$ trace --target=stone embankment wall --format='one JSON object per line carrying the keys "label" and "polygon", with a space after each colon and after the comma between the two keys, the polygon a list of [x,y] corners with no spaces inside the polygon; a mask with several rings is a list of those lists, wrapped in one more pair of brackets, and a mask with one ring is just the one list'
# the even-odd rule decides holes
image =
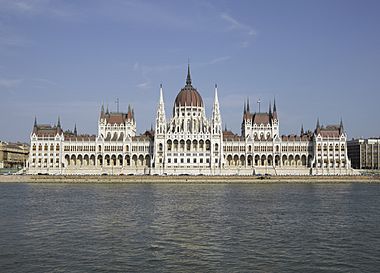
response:
{"label": "stone embankment wall", "polygon": [[27,183],[185,183],[238,183],[289,183],[354,183],[358,182],[367,183],[380,183],[380,176],[272,176],[268,177],[248,176],[68,176],[20,175],[0,175],[0,182]]}

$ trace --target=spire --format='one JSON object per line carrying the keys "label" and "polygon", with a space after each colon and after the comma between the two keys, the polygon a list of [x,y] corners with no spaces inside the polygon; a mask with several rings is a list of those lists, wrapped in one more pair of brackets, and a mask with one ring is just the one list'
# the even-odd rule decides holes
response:
{"label": "spire", "polygon": [[320,129],[320,123],[319,118],[318,116],[317,121],[316,128],[319,129]]}
{"label": "spire", "polygon": [[77,136],[77,129],[76,124],[75,122],[74,131],[74,135]]}
{"label": "spire", "polygon": [[246,106],[246,102],[244,102],[244,109],[243,114],[246,114],[247,112]]}
{"label": "spire", "polygon": [[190,63],[188,63],[188,69],[186,81],[186,85],[191,85],[192,81],[191,83],[190,68]]}
{"label": "spire", "polygon": [[219,105],[218,97],[217,88],[217,84],[215,84],[215,91],[214,100],[214,104],[218,104]]}
{"label": "spire", "polygon": [[301,133],[300,131],[301,136],[304,135],[304,128],[302,123],[301,128]]}
{"label": "spire", "polygon": [[269,102],[269,116],[272,117],[272,111],[271,102]]}
{"label": "spire", "polygon": [[60,128],[61,126],[60,120],[60,116],[58,116],[57,127]]}
{"label": "spire", "polygon": [[249,114],[250,112],[250,107],[249,102],[249,98],[247,98],[247,109],[246,109]]}
{"label": "spire", "polygon": [[340,124],[339,128],[341,133],[343,133],[344,129],[342,118],[341,117]]}
{"label": "spire", "polygon": [[273,107],[273,111],[272,118],[276,120],[278,120],[277,111],[276,106],[276,102],[274,97]]}
{"label": "spire", "polygon": [[35,127],[37,127],[37,119],[35,115],[34,126]]}
{"label": "spire", "polygon": [[107,116],[109,113],[109,109],[107,104],[106,112]]}
{"label": "spire", "polygon": [[163,96],[163,91],[162,84],[160,84],[160,94],[159,103],[162,104],[164,103]]}
{"label": "spire", "polygon": [[104,114],[104,104],[102,104],[101,109],[101,114]]}

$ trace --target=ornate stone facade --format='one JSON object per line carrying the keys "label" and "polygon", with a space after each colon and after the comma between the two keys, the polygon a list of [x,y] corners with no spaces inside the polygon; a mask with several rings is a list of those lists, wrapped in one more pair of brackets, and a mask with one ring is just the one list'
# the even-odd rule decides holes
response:
{"label": "ornate stone facade", "polygon": [[240,136],[226,129],[222,131],[222,119],[219,104],[217,86],[215,85],[212,114],[210,118],[206,117],[204,104],[200,93],[192,85],[189,66],[185,87],[180,90],[174,102],[172,118],[166,119],[162,85],[161,87],[155,123],[155,127],[141,135],[136,135],[136,123],[133,109],[130,106],[127,113],[105,111],[101,109],[97,135],[78,135],[75,128],[74,132],[62,131],[59,118],[56,126],[34,124],[31,136],[31,145],[28,166],[28,173],[77,175],[86,174],[129,175],[244,175],[264,174],[283,175],[306,175],[310,174],[327,175],[342,175],[353,174],[347,155],[347,138],[343,128],[343,124],[323,127],[318,122],[314,132],[301,130],[301,135],[279,136],[279,120],[275,101],[269,111],[251,113],[249,102],[244,103],[242,131]]}

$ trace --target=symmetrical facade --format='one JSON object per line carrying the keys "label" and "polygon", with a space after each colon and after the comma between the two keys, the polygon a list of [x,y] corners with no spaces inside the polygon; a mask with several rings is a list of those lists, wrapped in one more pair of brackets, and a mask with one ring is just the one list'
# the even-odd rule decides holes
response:
{"label": "symmetrical facade", "polygon": [[275,100],[268,112],[251,112],[248,100],[244,105],[241,136],[222,128],[222,121],[216,84],[211,117],[206,116],[203,100],[198,90],[193,87],[189,67],[185,86],[179,92],[174,102],[172,116],[167,120],[163,95],[163,89],[161,85],[155,127],[141,135],[136,135],[136,122],[133,110],[130,106],[127,113],[104,111],[104,107],[101,108],[97,135],[78,135],[75,128],[74,132],[63,131],[59,119],[56,126],[38,125],[36,120],[31,137],[31,147],[27,173],[61,174],[70,175],[82,174],[133,175],[188,175],[247,175],[262,174],[285,175],[306,175],[310,174],[327,175],[342,175],[353,174],[347,154],[347,138],[342,124],[333,126],[320,126],[318,121],[314,133],[301,131],[300,135],[279,136],[279,120]]}

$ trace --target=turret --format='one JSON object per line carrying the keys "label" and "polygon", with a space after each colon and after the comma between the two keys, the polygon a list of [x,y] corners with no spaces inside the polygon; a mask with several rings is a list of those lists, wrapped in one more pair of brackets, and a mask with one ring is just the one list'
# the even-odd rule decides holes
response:
{"label": "turret", "polygon": [[156,133],[158,134],[162,134],[166,132],[166,119],[164,102],[163,95],[163,89],[162,84],[160,84],[160,88],[159,103],[157,110],[156,121]]}
{"label": "turret", "polygon": [[222,125],[220,111],[218,97],[217,89],[217,85],[215,83],[215,92],[213,109],[212,114],[212,119],[213,133],[217,134],[221,132],[221,127]]}

